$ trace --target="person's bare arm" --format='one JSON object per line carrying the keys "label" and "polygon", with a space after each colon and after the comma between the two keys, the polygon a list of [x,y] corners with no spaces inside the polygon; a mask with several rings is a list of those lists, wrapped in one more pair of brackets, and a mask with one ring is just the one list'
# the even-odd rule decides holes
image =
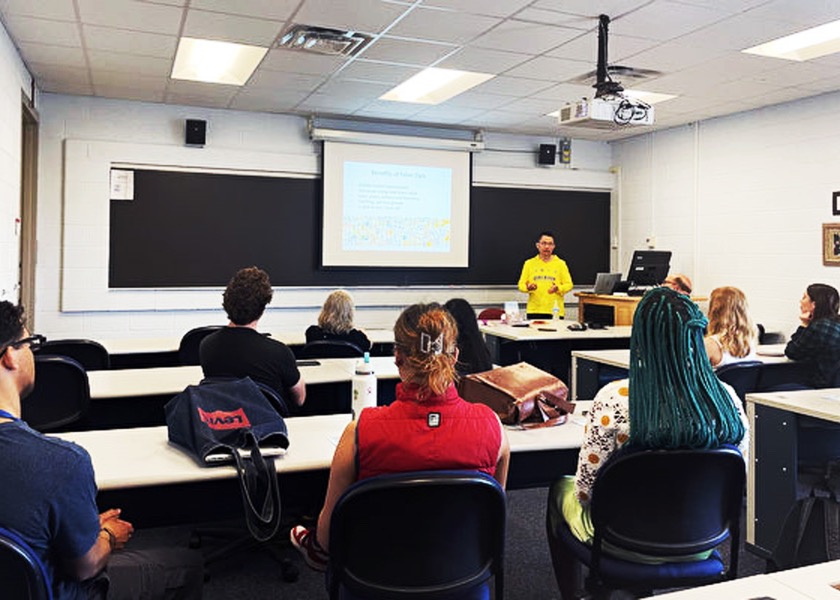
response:
{"label": "person's bare arm", "polygon": [[508,474],[510,455],[510,445],[504,428],[500,421],[499,423],[501,430],[501,440],[495,474],[494,477],[504,489]]}
{"label": "person's bare arm", "polygon": [[112,551],[123,547],[129,539],[134,529],[130,523],[119,518],[120,509],[112,509],[100,514],[100,521],[101,529],[93,546],[83,555],[77,558],[65,561],[64,568],[71,577],[81,581],[95,577],[105,566]]}
{"label": "person's bare arm", "polygon": [[306,392],[305,383],[301,377],[295,385],[288,389],[291,401],[297,406],[301,406],[304,404],[306,397]]}
{"label": "person's bare arm", "polygon": [[317,530],[317,539],[319,544],[324,550],[328,550],[330,527],[330,522],[333,510],[338,500],[347,488],[355,482],[357,477],[355,460],[356,450],[355,432],[356,428],[356,422],[352,420],[346,427],[340,439],[333,457],[327,491],[324,505],[319,516]]}
{"label": "person's bare arm", "polygon": [[713,367],[718,365],[721,361],[723,357],[722,354],[722,350],[720,344],[714,339],[710,337],[705,337],[704,342],[705,348],[711,364]]}

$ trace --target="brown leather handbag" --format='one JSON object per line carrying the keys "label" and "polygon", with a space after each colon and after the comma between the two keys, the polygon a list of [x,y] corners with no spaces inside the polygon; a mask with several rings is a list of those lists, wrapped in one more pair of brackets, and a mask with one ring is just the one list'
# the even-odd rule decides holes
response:
{"label": "brown leather handbag", "polygon": [[568,401],[568,388],[560,379],[525,362],[521,362],[516,364],[468,375],[462,379],[459,385],[460,395],[467,401],[486,404],[496,412],[504,424],[519,425],[528,428],[558,425],[565,422],[568,414],[573,413],[575,405]]}

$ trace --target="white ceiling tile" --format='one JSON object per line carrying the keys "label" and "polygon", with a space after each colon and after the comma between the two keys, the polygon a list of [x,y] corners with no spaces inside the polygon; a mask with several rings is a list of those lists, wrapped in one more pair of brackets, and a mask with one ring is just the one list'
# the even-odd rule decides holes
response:
{"label": "white ceiling tile", "polygon": [[393,86],[389,84],[350,80],[346,79],[332,79],[318,89],[318,94],[334,94],[340,96],[356,97],[370,101],[378,98],[390,90]]}
{"label": "white ceiling tile", "polygon": [[142,3],[131,0],[75,0],[78,4],[82,23],[173,35],[178,35],[183,10],[176,7]]}
{"label": "white ceiling tile", "polygon": [[406,11],[407,6],[383,2],[379,0],[354,0],[350,2],[337,2],[333,0],[305,0],[300,9],[293,19],[295,23],[365,32],[376,34],[381,33]]}
{"label": "white ceiling tile", "polygon": [[463,107],[450,106],[446,104],[442,104],[426,108],[415,114],[412,118],[427,122],[449,122],[458,123],[467,119],[473,118],[485,112],[486,109]]}
{"label": "white ceiling tile", "polygon": [[530,96],[532,98],[545,99],[554,101],[556,100],[561,106],[587,97],[592,97],[594,93],[594,88],[587,86],[575,84],[562,83],[540,91]]}
{"label": "white ceiling tile", "polygon": [[170,80],[167,90],[167,102],[173,97],[185,98],[190,97],[216,103],[225,103],[231,100],[239,91],[239,87],[231,85],[221,85],[199,82],[179,80]]}
{"label": "white ceiling tile", "polygon": [[245,87],[251,89],[271,89],[294,92],[305,91],[309,92],[313,91],[328,79],[320,75],[259,70],[252,75]]}
{"label": "white ceiling tile", "polygon": [[650,3],[650,0],[536,0],[532,6],[536,8],[592,17],[597,19],[598,15],[605,14],[612,17],[630,12]]}
{"label": "white ceiling tile", "polygon": [[354,114],[360,116],[382,117],[394,119],[398,118],[403,119],[408,118],[422,110],[423,106],[417,104],[400,102],[386,101],[378,99],[364,105],[364,106],[353,113]]}
{"label": "white ceiling tile", "polygon": [[534,54],[540,54],[564,43],[581,34],[579,30],[560,27],[514,21],[506,21],[491,31],[481,36],[472,42],[470,46]]}
{"label": "white ceiling tile", "polygon": [[94,85],[94,89],[97,95],[104,95],[110,98],[124,99],[145,102],[155,102],[160,103],[164,101],[165,95],[164,89],[140,88],[128,86]]}
{"label": "white ceiling tile", "polygon": [[289,111],[308,96],[307,92],[278,91],[269,92],[265,90],[252,90],[244,87],[231,101],[230,107],[235,109],[261,111],[276,112]]}
{"label": "white ceiling tile", "polygon": [[598,15],[590,16],[586,16],[531,7],[528,7],[517,13],[516,20],[560,26],[586,31],[587,30],[594,30],[598,24]]}
{"label": "white ceiling tile", "polygon": [[167,76],[171,73],[172,61],[161,58],[127,54],[96,50],[88,50],[88,56],[91,69],[99,69],[129,73],[133,72],[144,75],[159,76]]}
{"label": "white ceiling tile", "polygon": [[328,75],[334,72],[347,62],[347,58],[283,49],[270,49],[260,65],[260,69],[324,75]]}
{"label": "white ceiling tile", "polygon": [[83,80],[76,80],[70,81],[45,79],[39,81],[39,86],[43,92],[85,96],[93,95],[93,88],[89,83]]}
{"label": "white ceiling tile", "polygon": [[480,108],[485,110],[494,109],[516,100],[510,96],[486,93],[486,92],[467,91],[452,98],[447,101],[447,105],[459,107]]}
{"label": "white ceiling tile", "polygon": [[54,83],[64,82],[69,84],[78,81],[89,83],[89,73],[86,67],[77,67],[58,65],[51,63],[44,63],[32,62],[29,66],[34,76],[40,80],[48,80]]}
{"label": "white ceiling tile", "polygon": [[673,0],[678,3],[713,8],[719,11],[731,14],[736,14],[748,11],[756,7],[771,1],[772,0]]}
{"label": "white ceiling tile", "polygon": [[189,5],[191,9],[196,9],[257,18],[279,21],[286,21],[298,6],[301,0],[237,0],[233,2],[229,0],[191,0]]}
{"label": "white ceiling tile", "polygon": [[428,9],[419,7],[409,13],[393,27],[389,30],[388,35],[394,36],[433,40],[458,44],[464,44],[500,23],[501,19],[494,17],[490,17],[438,9]]}
{"label": "white ceiling tile", "polygon": [[[383,37],[366,48],[363,55],[365,59],[383,60],[405,64],[421,66],[429,66],[458,48],[453,45],[438,43],[431,43],[420,40],[413,40],[397,38]],[[395,61],[394,56],[400,57]]]}
{"label": "white ceiling tile", "polygon": [[681,36],[726,18],[728,15],[711,7],[688,5],[661,0],[641,8],[629,14],[613,19],[609,25],[610,34],[614,32],[632,36],[664,41]]}
{"label": "white ceiling tile", "polygon": [[531,78],[555,83],[567,80],[592,70],[592,65],[583,62],[567,60],[553,57],[541,56],[524,63],[507,71],[507,76]]}
{"label": "white ceiling tile", "polygon": [[505,111],[519,112],[528,114],[539,115],[544,115],[549,112],[555,111],[567,103],[559,99],[555,100],[546,98],[520,98],[500,108],[500,110]]}
{"label": "white ceiling tile", "polygon": [[[586,61],[593,65],[597,64],[598,56],[598,36],[596,31],[587,32],[548,52],[547,55],[573,60]],[[612,65],[621,64],[630,56],[657,46],[661,42],[640,38],[611,34],[608,39],[608,63]]]}
{"label": "white ceiling tile", "polygon": [[533,0],[425,0],[424,6],[430,6],[446,8],[476,15],[486,15],[502,17],[508,17],[513,15]]}
{"label": "white ceiling tile", "polygon": [[840,3],[835,0],[807,1],[775,0],[758,6],[750,13],[758,18],[768,18],[781,20],[796,24],[796,30],[814,26],[840,19]]}
{"label": "white ceiling tile", "polygon": [[27,56],[28,62],[39,63],[43,63],[71,67],[79,67],[83,68],[87,66],[85,60],[84,54],[81,48],[76,48],[64,46],[58,46],[39,43],[26,42],[19,44],[20,49]]}
{"label": "white ceiling tile", "polygon": [[13,15],[19,15],[49,19],[69,21],[76,21],[76,16],[72,1],[65,0],[3,0],[0,3],[0,9],[4,14]]}
{"label": "white ceiling tile", "polygon": [[484,93],[512,96],[528,96],[553,86],[551,82],[537,81],[539,80],[502,76],[498,76],[474,88],[474,91]]}
{"label": "white ceiling tile", "polygon": [[318,112],[338,114],[357,111],[365,105],[368,101],[359,98],[341,97],[331,94],[314,94],[298,105],[297,110],[309,110]]}
{"label": "white ceiling tile", "polygon": [[192,9],[188,11],[183,31],[183,36],[198,38],[218,40],[267,47],[271,46],[284,28],[284,22],[246,17],[234,16]]}
{"label": "white ceiling tile", "polygon": [[77,23],[72,22],[42,19],[15,15],[8,15],[5,20],[5,25],[18,42],[35,42],[42,43],[47,40],[51,45],[65,46],[81,46],[81,39]]}
{"label": "white ceiling tile", "polygon": [[[182,7],[187,4],[188,0],[137,0],[140,2],[154,4],[162,4],[171,6]],[[192,0],[193,4],[196,0]]]}
{"label": "white ceiling tile", "polygon": [[399,65],[395,65],[381,62],[358,59],[347,65],[336,77],[342,78],[371,81],[395,85],[404,81],[419,72],[421,68]]}
{"label": "white ceiling tile", "polygon": [[446,58],[435,66],[445,68],[495,74],[503,72],[530,59],[532,55],[511,52],[507,52],[484,48],[464,47]]}
{"label": "white ceiling tile", "polygon": [[748,75],[747,79],[782,87],[797,86],[810,83],[834,76],[835,78],[840,75],[840,69],[811,63],[796,64],[785,61],[776,68],[768,69],[754,75]]}
{"label": "white ceiling tile", "polygon": [[107,86],[142,90],[143,88],[164,90],[169,82],[169,78],[167,77],[142,75],[134,72],[124,72],[114,71],[96,70],[91,73],[93,83],[96,88]]}
{"label": "white ceiling tile", "polygon": [[173,54],[177,47],[178,38],[174,36],[169,36],[143,32],[130,31],[90,25],[82,25],[85,35],[86,47],[95,50],[105,50],[150,56],[154,56],[169,59]]}

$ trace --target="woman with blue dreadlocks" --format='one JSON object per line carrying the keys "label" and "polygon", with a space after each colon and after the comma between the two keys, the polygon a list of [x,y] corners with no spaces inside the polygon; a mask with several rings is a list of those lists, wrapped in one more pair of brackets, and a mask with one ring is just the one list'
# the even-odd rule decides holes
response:
{"label": "woman with blue dreadlocks", "polygon": [[[740,400],[734,390],[715,376],[704,346],[704,330],[708,322],[697,306],[685,295],[664,287],[650,290],[640,302],[635,312],[631,334],[629,378],[609,383],[597,393],[589,413],[584,442],[580,450],[576,475],[563,478],[552,486],[549,515],[554,525],[565,519],[574,535],[583,542],[591,542],[594,533],[588,510],[591,492],[600,468],[614,452],[626,444],[651,449],[710,448],[725,444],[737,445],[745,459],[748,446],[747,423]],[[651,563],[651,557],[622,554],[621,558]]]}

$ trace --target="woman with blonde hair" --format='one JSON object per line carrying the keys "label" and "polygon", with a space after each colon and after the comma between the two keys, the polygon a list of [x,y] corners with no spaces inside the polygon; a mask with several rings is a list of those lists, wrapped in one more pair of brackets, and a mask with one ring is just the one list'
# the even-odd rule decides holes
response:
{"label": "woman with blonde hair", "polygon": [[308,328],[305,333],[307,343],[320,340],[338,340],[351,342],[363,352],[369,351],[371,347],[371,342],[363,331],[354,328],[354,314],[355,310],[353,298],[347,291],[340,289],[331,293],[325,301],[318,319],[318,325],[313,325]]}
{"label": "woman with blonde hair", "polygon": [[756,360],[757,330],[749,314],[747,301],[743,292],[735,287],[727,286],[716,288],[712,291],[709,302],[708,317],[709,322],[704,343],[712,366],[716,368],[739,362]]}
{"label": "woman with blonde hair", "polygon": [[459,396],[454,383],[456,376],[455,365],[458,357],[456,324],[450,313],[438,304],[414,304],[403,311],[394,326],[395,360],[401,380],[396,389],[396,399],[391,405],[364,408],[357,419],[346,426],[333,457],[325,502],[315,532],[298,525],[290,531],[291,541],[301,552],[308,565],[317,570],[325,570],[327,565],[330,521],[334,507],[345,490],[356,481],[384,474],[425,470],[477,470],[491,475],[504,487],[507,477],[510,449],[503,427],[496,413],[486,405],[469,403]]}

